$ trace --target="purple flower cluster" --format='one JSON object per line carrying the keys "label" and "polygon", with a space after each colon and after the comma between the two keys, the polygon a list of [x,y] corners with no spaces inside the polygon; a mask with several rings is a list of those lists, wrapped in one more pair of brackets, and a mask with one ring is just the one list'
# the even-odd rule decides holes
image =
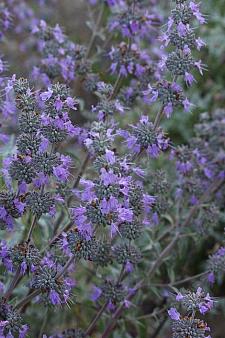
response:
{"label": "purple flower cluster", "polygon": [[84,189],[75,193],[84,204],[71,209],[71,214],[79,230],[88,236],[92,236],[93,232],[96,227],[102,227],[107,229],[111,237],[120,232],[120,228],[124,222],[132,224],[141,222],[138,219],[143,212],[144,222],[148,223],[148,215],[151,208],[155,201],[155,198],[144,193],[141,181],[133,178],[134,172],[138,172],[138,168],[134,168],[126,159],[119,159],[112,150],[106,149],[105,153],[95,160],[98,171],[99,179],[95,181],[85,180],[80,181]]}
{"label": "purple flower cluster", "polygon": [[212,309],[214,303],[209,294],[205,294],[200,286],[195,293],[190,291],[183,293],[178,293],[176,297],[176,301],[181,303],[184,307],[186,311],[187,315],[183,316],[174,307],[169,309],[168,313],[172,321],[172,326],[173,338],[184,337],[187,335],[191,337],[198,336],[208,338],[212,337],[209,335],[210,329],[205,322],[197,318],[196,317],[196,311],[203,315]]}
{"label": "purple flower cluster", "polygon": [[216,277],[219,278],[224,274],[225,268],[225,248],[223,247],[221,247],[213,254],[209,257],[208,266],[209,269],[208,280],[211,284],[214,284],[215,282]]}
{"label": "purple flower cluster", "polygon": [[141,3],[135,2],[120,1],[118,4],[115,4],[109,24],[109,31],[117,30],[125,37],[129,37],[129,38],[137,36],[139,38],[145,38],[149,39],[150,34],[154,32],[154,27],[160,23],[160,19],[159,15],[154,12],[154,10],[152,14],[147,8],[143,7]]}
{"label": "purple flower cluster", "polygon": [[161,128],[157,127],[158,128],[154,127],[154,124],[150,122],[148,116],[142,116],[139,123],[136,125],[131,125],[131,132],[125,131],[120,131],[120,135],[124,137],[126,141],[127,146],[130,151],[138,154],[145,150],[149,156],[153,158],[157,158],[161,152],[166,150],[169,146],[169,140],[164,134]]}
{"label": "purple flower cluster", "polygon": [[56,78],[62,78],[63,81],[70,82],[74,79],[76,75],[85,75],[91,67],[86,59],[86,51],[85,47],[73,43],[63,32],[61,28],[58,24],[53,28],[47,25],[45,21],[41,20],[38,24],[33,26],[32,32],[37,38],[37,47],[42,56],[41,61],[41,66],[34,68],[32,73],[35,79],[39,79],[47,85],[51,84],[51,81]]}
{"label": "purple flower cluster", "polygon": [[200,12],[199,5],[191,1],[176,1],[176,7],[171,11],[171,15],[168,20],[167,29],[160,38],[162,44],[161,49],[170,46],[175,49],[167,55],[163,55],[159,64],[159,68],[161,72],[169,71],[172,78],[172,82],[168,82],[166,79],[157,83],[153,86],[149,85],[147,90],[144,92],[145,100],[148,104],[150,104],[158,100],[163,104],[163,111],[167,117],[170,117],[176,106],[182,105],[185,111],[189,111],[191,108],[191,103],[184,95],[181,86],[176,82],[181,76],[189,87],[196,81],[192,73],[193,69],[197,69],[202,76],[205,68],[201,60],[195,60],[192,55],[192,49],[196,49],[199,51],[205,44],[200,37],[196,38],[194,28],[191,27],[191,22],[195,17],[201,25],[205,23],[204,17]]}
{"label": "purple flower cluster", "polygon": [[5,31],[7,31],[9,28],[11,24],[12,19],[12,15],[10,11],[5,2],[1,2],[0,7],[0,37],[1,39],[4,35]]}

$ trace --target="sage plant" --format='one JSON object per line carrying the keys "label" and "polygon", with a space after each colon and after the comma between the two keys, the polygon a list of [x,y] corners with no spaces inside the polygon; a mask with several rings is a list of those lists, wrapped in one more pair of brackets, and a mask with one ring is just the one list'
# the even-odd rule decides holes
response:
{"label": "sage plant", "polygon": [[[84,5],[89,11],[90,41],[74,41],[58,23],[51,24],[52,18],[41,17],[28,3],[9,0],[0,3],[2,45],[6,43],[11,24],[20,38],[26,36],[29,43],[22,45],[28,54],[35,50],[35,57],[31,56],[23,76],[9,73],[11,65],[0,59],[1,89],[1,129],[0,138],[2,154],[0,204],[0,293],[0,337],[76,337],[172,337],[176,338],[213,337],[213,333],[206,321],[210,316],[210,312],[219,313],[223,302],[214,292],[222,285],[225,267],[225,251],[221,228],[224,209],[225,111],[221,109],[211,112],[202,113],[194,127],[193,136],[186,144],[178,145],[168,133],[164,121],[172,119],[176,109],[181,114],[188,114],[196,109],[188,95],[189,86],[196,86],[198,72],[201,76],[206,68],[200,58],[201,50],[206,44],[198,35],[198,25],[207,24],[205,15],[201,13],[199,4],[188,0],[171,1],[171,14],[156,1],[134,0],[86,1]],[[39,1],[40,6],[49,6],[45,1]],[[207,247],[207,241],[211,241],[211,248]]]}

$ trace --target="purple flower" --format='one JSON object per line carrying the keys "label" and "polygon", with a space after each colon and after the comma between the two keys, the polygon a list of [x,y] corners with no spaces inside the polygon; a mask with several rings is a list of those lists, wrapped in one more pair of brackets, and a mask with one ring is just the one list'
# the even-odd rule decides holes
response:
{"label": "purple flower", "polygon": [[55,100],[55,104],[54,104],[56,109],[58,112],[62,110],[63,106],[63,103],[59,97]]}
{"label": "purple flower", "polygon": [[209,282],[209,283],[214,284],[215,282],[215,274],[212,272],[210,272],[207,277]]}
{"label": "purple flower", "polygon": [[118,226],[114,223],[112,221],[110,231],[110,237],[113,238],[116,234],[117,233],[119,232]]}
{"label": "purple flower", "polygon": [[119,206],[119,202],[118,201],[114,196],[109,196],[111,197],[107,200],[108,199],[104,198],[103,199],[100,203],[100,208],[103,214],[108,214],[112,212],[116,211]]}
{"label": "purple flower", "polygon": [[50,300],[53,305],[59,305],[61,302],[61,300],[59,295],[55,290],[51,290],[49,294],[49,296]]}
{"label": "purple flower", "polygon": [[175,309],[177,308],[170,308],[168,311],[168,313],[171,319],[177,321],[180,319],[180,313]]}
{"label": "purple flower", "polygon": [[199,22],[201,24],[207,23],[206,22],[206,21],[202,14],[201,13],[199,9],[199,4],[197,4],[192,1],[191,1],[189,5],[190,9],[192,10],[193,14]]}
{"label": "purple flower", "polygon": [[40,152],[42,153],[46,151],[49,145],[49,140],[46,138],[42,137],[41,143],[39,149]]}
{"label": "purple flower", "polygon": [[197,61],[194,63],[195,66],[198,70],[201,75],[203,75],[203,70],[207,69],[204,67],[206,66],[202,64],[201,60]]}
{"label": "purple flower", "polygon": [[24,260],[21,264],[20,269],[22,274],[24,275],[26,273],[27,269],[27,265],[25,261]]}
{"label": "purple flower", "polygon": [[184,108],[185,112],[189,112],[190,110],[191,105],[192,105],[188,99],[186,97],[184,101],[183,99],[183,103],[182,101]]}
{"label": "purple flower", "polygon": [[123,221],[130,222],[133,220],[133,211],[129,209],[123,208],[119,208],[118,211],[118,216],[119,220],[123,222]]}
{"label": "purple flower", "polygon": [[105,168],[102,168],[101,171],[101,176],[100,174],[101,180],[102,180],[104,185],[107,186],[111,185],[117,182],[118,178],[118,176],[113,173],[112,169],[111,168],[108,172]]}
{"label": "purple flower", "polygon": [[181,37],[186,35],[187,31],[187,26],[185,25],[181,22],[179,22],[177,26],[177,30],[179,34]]}
{"label": "purple flower", "polygon": [[204,46],[206,45],[204,41],[203,41],[199,36],[197,40],[196,38],[196,43],[198,51],[199,50]]}
{"label": "purple flower", "polygon": [[37,178],[36,177],[33,181],[34,185],[38,188],[40,188],[40,187],[48,184],[49,180],[48,176],[46,176],[43,172],[39,172],[41,173],[38,173]]}
{"label": "purple flower", "polygon": [[151,144],[153,145],[149,145],[147,149],[147,153],[151,156],[149,157],[156,158],[157,158],[160,152],[160,150],[157,146],[156,144]]}
{"label": "purple flower", "polygon": [[184,77],[187,85],[190,86],[194,83],[192,82],[196,82],[196,81],[194,77],[191,73],[185,72],[185,76]]}
{"label": "purple flower", "polygon": [[14,204],[21,215],[22,213],[23,215],[24,210],[26,206],[26,203],[24,203],[20,201],[19,200],[18,198],[14,200]]}
{"label": "purple flower", "polygon": [[65,38],[63,33],[59,25],[57,24],[54,29],[53,32],[53,33],[54,34],[56,41],[57,39],[60,44],[63,43]]}
{"label": "purple flower", "polygon": [[200,313],[204,315],[206,313],[212,309],[214,304],[214,302],[211,298],[207,292],[207,295],[204,297],[203,302],[202,301],[199,305],[199,309]]}
{"label": "purple flower", "polygon": [[96,286],[93,286],[92,289],[91,299],[94,303],[95,302],[98,300],[102,293],[102,290]]}
{"label": "purple flower", "polygon": [[125,270],[127,273],[131,273],[134,269],[134,268],[133,264],[128,261],[127,261],[125,266]]}
{"label": "purple flower", "polygon": [[7,214],[7,212],[5,208],[4,207],[0,207],[0,219],[4,220],[6,218]]}
{"label": "purple flower", "polygon": [[150,211],[156,200],[157,199],[153,196],[147,194],[143,194],[143,199],[144,209],[146,213],[150,212]]}
{"label": "purple flower", "polygon": [[67,106],[72,109],[75,110],[77,110],[77,102],[74,98],[70,97],[67,97],[66,102]]}
{"label": "purple flower", "polygon": [[163,110],[167,118],[169,118],[171,115],[173,111],[173,106],[171,102],[167,103],[164,107],[164,110]]}
{"label": "purple flower", "polygon": [[4,321],[0,320],[0,326],[1,328],[6,326],[9,322],[8,321]]}
{"label": "purple flower", "polygon": [[41,93],[40,96],[42,101],[46,101],[50,99],[53,93],[54,92],[50,89],[52,88],[48,88],[48,91]]}
{"label": "purple flower", "polygon": [[19,331],[19,338],[25,338],[29,329],[28,325],[22,325],[22,327]]}
{"label": "purple flower", "polygon": [[178,293],[176,297],[176,300],[179,301],[183,300],[184,296],[180,293]]}
{"label": "purple flower", "polygon": [[130,303],[130,301],[125,299],[124,302],[125,309],[126,307],[127,309],[131,307],[133,305],[131,301]]}
{"label": "purple flower", "polygon": [[114,152],[110,150],[106,149],[106,156],[105,154],[106,159],[109,164],[114,164],[116,162],[116,158]]}
{"label": "purple flower", "polygon": [[53,168],[53,172],[55,177],[60,181],[67,181],[69,176],[69,174],[68,170],[61,165],[58,166]]}

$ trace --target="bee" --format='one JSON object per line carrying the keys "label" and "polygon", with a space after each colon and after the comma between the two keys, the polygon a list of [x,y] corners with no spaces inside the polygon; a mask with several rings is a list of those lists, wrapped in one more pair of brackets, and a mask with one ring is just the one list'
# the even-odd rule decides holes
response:
{"label": "bee", "polygon": [[120,50],[122,55],[125,55],[127,51],[127,45],[125,43],[121,43],[123,44],[120,44]]}
{"label": "bee", "polygon": [[91,204],[93,207],[97,207],[97,202],[96,201],[92,201]]}
{"label": "bee", "polygon": [[177,101],[180,100],[180,93],[176,93],[176,97],[175,95]]}
{"label": "bee", "polygon": [[80,241],[76,244],[75,249],[75,251],[80,251],[82,244],[82,242]]}
{"label": "bee", "polygon": [[24,160],[26,156],[21,154],[17,154],[17,158],[22,161]]}
{"label": "bee", "polygon": [[28,192],[24,194],[20,196],[19,195],[19,199],[23,204],[26,200],[26,198],[28,194]]}
{"label": "bee", "polygon": [[197,325],[198,328],[201,329],[205,329],[206,328],[206,324],[202,321],[200,321]]}

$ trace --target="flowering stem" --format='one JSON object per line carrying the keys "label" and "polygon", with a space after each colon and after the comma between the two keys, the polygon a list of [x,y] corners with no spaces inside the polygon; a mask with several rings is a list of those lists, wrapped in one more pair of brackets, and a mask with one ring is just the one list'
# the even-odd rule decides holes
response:
{"label": "flowering stem", "polygon": [[[28,303],[35,297],[41,293],[41,291],[42,290],[38,289],[29,294],[16,305],[15,308],[18,309],[22,308]],[[72,263],[74,259],[74,256],[72,256],[65,265],[62,269],[56,276],[55,278],[57,279],[64,275],[67,270]]]}
{"label": "flowering stem", "polygon": [[39,290],[36,290],[29,294],[23,299],[18,303],[17,304],[15,307],[15,309],[19,309],[21,308],[28,303],[35,297],[39,295],[41,292],[41,290],[37,289]]}
{"label": "flowering stem", "polygon": [[[89,154],[87,154],[83,162],[77,175],[73,185],[73,189],[75,189],[78,185],[84,173],[90,158]],[[59,233],[54,236],[47,245],[45,249],[42,251],[46,251],[46,249],[52,245],[59,237],[63,232],[69,230],[70,228],[73,224],[73,222],[69,222],[64,228],[59,231]],[[61,221],[62,221],[62,217],[61,217],[63,214],[58,218],[58,220],[55,225],[55,229],[58,229],[59,226]],[[69,206],[71,202],[72,198],[73,197],[69,197],[67,201],[67,205]]]}
{"label": "flowering stem", "polygon": [[[166,247],[159,256],[152,267],[150,269],[147,275],[148,280],[149,279],[153,276],[155,272],[161,265],[163,261],[163,260],[169,253],[173,248],[177,242],[179,238],[179,233],[177,232],[174,238]],[[124,304],[121,304],[115,312],[110,324],[108,325],[103,334],[101,338],[107,338],[115,327],[117,320],[121,314],[124,308]],[[129,300],[133,298],[136,294],[139,289],[145,286],[144,280],[143,278],[135,287],[135,292],[128,294],[127,300]],[[188,219],[190,220],[189,216]],[[195,211],[197,210],[196,208]]]}
{"label": "flowering stem", "polygon": [[[161,110],[159,110],[156,116],[154,123],[154,129],[155,129],[159,126],[161,119],[163,115],[164,107],[164,105],[162,105]],[[173,82],[176,82],[177,78],[177,76],[175,76],[173,80]]]}
{"label": "flowering stem", "polygon": [[98,31],[99,27],[103,18],[104,10],[105,6],[103,2],[103,6],[102,4],[101,9],[98,16],[94,31],[93,31],[89,44],[88,48],[87,49],[86,58],[87,60],[90,55],[94,44]]}
{"label": "flowering stem", "polygon": [[159,125],[163,114],[164,106],[162,106],[160,110],[158,112],[155,119],[154,124],[154,129],[156,129]]}
{"label": "flowering stem", "polygon": [[177,241],[180,235],[178,231],[173,239],[166,247],[161,253],[158,258],[153,265],[149,270],[148,274],[147,274],[150,279],[154,274],[157,269],[161,264],[163,260],[173,248]]}
{"label": "flowering stem", "polygon": [[159,324],[152,335],[151,334],[150,338],[156,338],[161,330],[162,330],[163,326],[164,326],[168,319],[169,318],[165,317],[163,319]]}
{"label": "flowering stem", "polygon": [[[77,187],[79,184],[80,180],[82,177],[84,173],[90,158],[90,156],[91,155],[87,154],[81,166],[79,171],[73,184],[73,189],[77,188]],[[72,198],[73,197],[70,197],[67,202],[68,207],[69,206],[71,202]]]}
{"label": "flowering stem", "polygon": [[38,337],[39,338],[43,338],[43,334],[48,318],[48,308],[47,308],[45,313],[44,316],[40,331]]}
{"label": "flowering stem", "polygon": [[[87,330],[86,329],[85,337],[90,334],[92,330],[93,330],[97,322],[100,318],[106,308],[108,304],[108,302],[106,302],[100,309],[97,314],[93,320],[90,324]],[[124,276],[123,274],[124,272],[125,266],[123,263],[123,265],[120,272],[118,276],[117,283],[118,285],[121,282]]]}
{"label": "flowering stem", "polygon": [[110,100],[114,99],[116,97],[119,90],[122,78],[122,76],[120,73],[117,78],[114,86],[113,91],[110,97]]}
{"label": "flowering stem", "polygon": [[95,326],[97,322],[106,308],[108,304],[108,302],[107,302],[103,304],[101,308],[100,308],[98,312],[88,327],[85,333],[84,337],[86,337],[91,334],[91,333]]}
{"label": "flowering stem", "polygon": [[168,305],[165,306],[158,311],[154,311],[150,313],[137,317],[137,320],[141,320],[148,319],[154,317],[154,318],[160,315],[166,311],[168,307]]}
{"label": "flowering stem", "polygon": [[205,272],[197,274],[197,275],[183,279],[184,280],[177,281],[173,283],[171,283],[168,285],[175,286],[179,285],[193,280],[204,276],[208,274],[211,271],[205,271]]}
{"label": "flowering stem", "polygon": [[[156,270],[160,267],[163,262],[163,260],[173,248],[177,242],[179,238],[179,233],[177,232],[174,238],[166,247],[162,252],[151,268],[146,276],[149,280],[153,276]],[[110,335],[116,324],[117,320],[120,316],[124,309],[124,304],[122,303],[117,309],[114,314],[111,321],[104,331],[102,337],[100,338],[106,338]],[[224,182],[223,178],[216,183],[212,184],[202,197],[200,201],[205,201],[205,198],[206,199],[218,190]],[[189,214],[187,218],[181,226],[182,228],[187,226],[189,223],[191,219],[200,206],[199,204],[198,204],[190,210]],[[143,279],[134,287],[135,291],[136,292],[129,293],[127,298],[125,299],[130,300],[136,295],[136,294],[139,289],[145,286],[145,282],[144,284],[145,279]]]}
{"label": "flowering stem", "polygon": [[27,243],[29,243],[31,239],[32,233],[34,229],[37,219],[37,216],[34,216],[33,220],[31,224],[30,228],[28,232],[27,239]]}
{"label": "flowering stem", "polygon": [[[4,297],[7,301],[8,300],[17,284],[21,276],[20,273],[20,265],[17,269],[16,273],[14,277],[11,282],[10,286]],[[33,230],[35,226],[37,218],[37,216],[34,216],[34,217],[29,230],[28,233],[27,239],[27,243],[29,243],[32,235]]]}
{"label": "flowering stem", "polygon": [[220,189],[220,188],[224,183],[224,179],[220,179],[216,182],[212,182],[212,183],[209,187],[205,192],[201,198],[199,202],[199,203],[192,207],[188,215],[188,216],[185,221],[182,225],[184,228],[188,225],[191,220],[193,216],[199,208],[201,205],[201,203],[203,203],[209,199],[211,198],[212,194],[213,194]]}
{"label": "flowering stem", "polygon": [[3,297],[6,300],[8,300],[10,297],[20,278],[20,267],[18,267],[15,274],[14,278],[12,280],[8,289]]}
{"label": "flowering stem", "polygon": [[188,277],[184,279],[170,283],[166,284],[167,283],[163,284],[158,283],[154,284],[151,284],[151,286],[162,287],[170,287],[180,285],[191,281],[197,279],[206,275],[211,271],[206,271],[201,273],[200,273],[190,277]]}
{"label": "flowering stem", "polygon": [[62,270],[56,275],[56,279],[57,279],[64,275],[67,270],[70,266],[71,265],[75,258],[76,257],[72,256],[70,258],[64,266]]}
{"label": "flowering stem", "polygon": [[71,221],[68,223],[55,235],[43,249],[41,252],[41,253],[45,252],[48,248],[52,246],[56,240],[60,237],[63,232],[65,232],[70,229],[70,227],[74,224]]}
{"label": "flowering stem", "polygon": [[125,277],[124,272],[125,268],[125,264],[124,263],[121,269],[120,273],[118,277],[117,284],[119,284],[123,279]]}
{"label": "flowering stem", "polygon": [[[117,320],[121,314],[124,308],[124,304],[122,303],[117,309],[114,314],[111,321],[104,331],[102,336],[100,337],[102,338],[106,338],[110,335],[116,324]],[[142,287],[143,281],[140,281],[135,287],[135,291],[130,292],[127,297],[126,300],[131,300],[138,290]]]}

